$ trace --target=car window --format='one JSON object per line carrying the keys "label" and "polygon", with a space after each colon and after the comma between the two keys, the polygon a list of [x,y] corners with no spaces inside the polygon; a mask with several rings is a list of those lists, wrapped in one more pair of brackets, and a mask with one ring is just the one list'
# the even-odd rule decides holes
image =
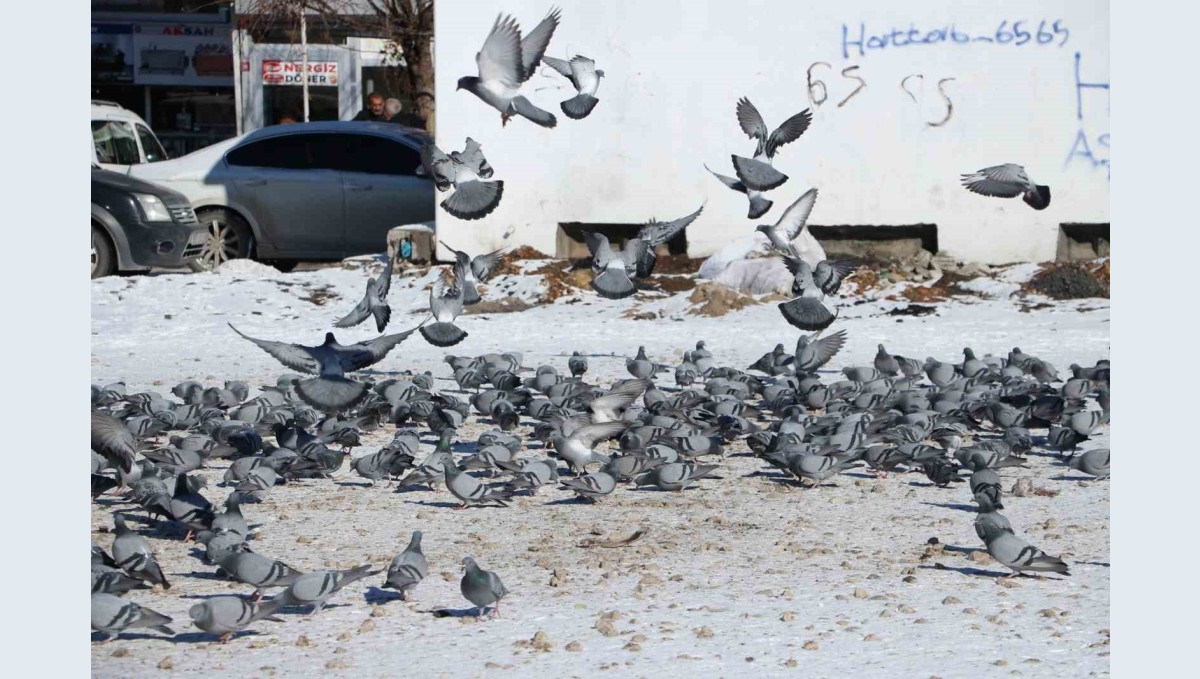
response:
{"label": "car window", "polygon": [[148,128],[140,124],[135,123],[135,128],[148,162],[152,163],[168,159],[168,156],[156,137]]}
{"label": "car window", "polygon": [[255,141],[235,148],[227,154],[226,159],[230,165],[252,167],[298,169],[308,169],[314,167],[309,138],[316,135],[306,135],[300,134],[275,137]]}
{"label": "car window", "polygon": [[350,153],[343,166],[345,171],[375,174],[418,176],[417,169],[421,164],[419,152],[395,140],[373,135],[341,135],[350,139],[347,145]]}
{"label": "car window", "polygon": [[140,159],[134,134],[128,123],[118,121],[94,120],[92,126],[94,144],[99,162],[104,163],[126,165],[138,164]]}

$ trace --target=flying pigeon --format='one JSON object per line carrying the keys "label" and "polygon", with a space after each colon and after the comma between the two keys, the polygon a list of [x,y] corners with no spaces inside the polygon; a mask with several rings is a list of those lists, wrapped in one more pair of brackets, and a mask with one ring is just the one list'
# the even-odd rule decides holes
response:
{"label": "flying pigeon", "polygon": [[383,273],[377,279],[372,277],[368,278],[364,297],[350,313],[335,323],[335,327],[342,328],[353,327],[363,322],[369,317],[374,317],[378,333],[382,333],[390,320],[391,310],[387,301],[387,297],[390,286],[393,264],[392,257],[388,256]]}
{"label": "flying pigeon", "polygon": [[824,365],[835,355],[840,351],[846,339],[846,331],[842,330],[819,339],[814,336],[803,335],[798,339],[795,354],[795,369],[797,374],[814,372]]}
{"label": "flying pigeon", "polygon": [[593,451],[597,443],[620,435],[628,426],[626,422],[616,421],[614,422],[590,423],[576,429],[568,435],[555,432],[550,441],[560,457],[566,461],[573,471],[578,474],[584,472],[587,465],[594,462],[609,464],[611,457]]}
{"label": "flying pigeon", "polygon": [[440,347],[449,347],[457,344],[467,337],[468,333],[454,325],[455,319],[462,313],[464,304],[460,281],[452,279],[444,270],[442,274],[432,285],[430,297],[430,309],[434,322],[430,324],[424,324],[419,327],[420,332],[430,344]]}
{"label": "flying pigeon", "polygon": [[603,70],[596,69],[594,60],[577,54],[570,61],[547,56],[541,60],[570,81],[579,94],[560,103],[561,110],[570,118],[578,120],[587,117],[599,101],[595,96],[601,78],[605,75]]}
{"label": "flying pigeon", "polygon": [[493,175],[494,171],[485,158],[479,143],[468,137],[463,152],[454,151],[447,155],[431,141],[425,144],[421,150],[422,165],[439,190],[443,192],[453,187],[456,191],[439,204],[450,214],[462,220],[477,220],[489,214],[499,205],[503,194],[504,184],[503,180],[484,181]]}
{"label": "flying pigeon", "polygon": [[172,622],[171,618],[121,598],[113,594],[94,592],[91,596],[91,628],[106,635],[119,636],[125,629],[140,627],[149,628],[164,634],[174,635],[174,631],[165,624]]}
{"label": "flying pigeon", "polygon": [[764,225],[757,226],[756,230],[762,232],[767,237],[774,249],[787,256],[799,258],[800,254],[792,243],[806,227],[808,218],[815,204],[818,192],[815,187],[807,191],[788,207],[774,226]]}
{"label": "flying pigeon", "polygon": [[455,250],[443,242],[441,243],[455,255],[456,261],[454,273],[462,288],[464,306],[470,306],[482,301],[476,285],[486,282],[503,258],[503,248],[472,258],[464,252]]}
{"label": "flying pigeon", "polygon": [[519,26],[512,16],[499,15],[476,58],[479,75],[459,78],[456,89],[465,89],[500,112],[503,127],[513,115],[520,115],[543,127],[552,128],[558,124],[553,114],[539,108],[518,93],[520,86],[532,76],[543,56],[560,18],[561,10],[555,8],[531,31],[522,38]]}
{"label": "flying pigeon", "polygon": [[737,118],[742,130],[752,139],[758,140],[753,159],[733,155],[732,160],[738,178],[746,188],[758,191],[767,191],[782,185],[789,178],[771,166],[771,164],[778,148],[799,138],[809,127],[812,117],[811,111],[807,109],[787,119],[772,132],[768,133],[768,129],[759,112],[747,98],[743,97],[737,103]]}
{"label": "flying pigeon", "polygon": [[383,588],[398,590],[405,600],[409,599],[410,593],[428,574],[429,570],[427,562],[421,548],[422,531],[413,531],[408,547],[396,556],[389,566]]}
{"label": "flying pigeon", "polygon": [[645,248],[639,247],[639,257],[636,268],[636,277],[645,278],[651,275],[656,263],[656,250],[659,246],[667,243],[690,225],[703,212],[704,204],[693,213],[669,222],[660,222],[654,219],[647,222],[639,232],[637,238],[645,243]]}
{"label": "flying pigeon", "polygon": [[761,191],[747,188],[740,180],[717,173],[705,164],[705,168],[727,187],[733,190],[746,195],[749,201],[749,206],[747,218],[756,219],[766,214],[773,205],[773,201],[766,199]]}
{"label": "flying pigeon", "polygon": [[462,595],[478,609],[478,617],[482,615],[487,606],[494,605],[493,615],[499,616],[499,606],[501,599],[509,593],[498,575],[492,572],[481,569],[470,556],[463,558],[462,564],[465,570],[464,575],[460,583],[460,588]]}
{"label": "flying pigeon", "polygon": [[1010,198],[1020,196],[1024,202],[1036,210],[1042,210],[1049,206],[1051,199],[1051,192],[1048,186],[1036,184],[1028,175],[1024,167],[1016,164],[1009,163],[983,169],[975,173],[962,175],[961,180],[965,188],[974,193],[986,196]]}
{"label": "flying pigeon", "polygon": [[196,627],[206,632],[218,634],[220,643],[226,643],[233,635],[259,620],[265,619],[277,622],[283,622],[281,618],[274,617],[274,613],[282,606],[282,602],[272,600],[258,604],[235,596],[214,596],[194,605],[189,610],[189,615]]}
{"label": "flying pigeon", "polygon": [[793,293],[798,297],[778,305],[781,312],[787,322],[800,330],[811,331],[820,331],[830,326],[837,317],[837,311],[826,302],[826,293],[816,283],[813,278],[813,270],[799,258],[788,260],[789,269],[794,267]]}
{"label": "flying pigeon", "polygon": [[603,297],[610,299],[621,299],[633,295],[635,291],[633,279],[644,264],[648,244],[640,238],[629,239],[620,251],[614,250],[606,236],[596,232],[588,232],[584,238],[592,257],[592,269],[594,276],[591,287]]}

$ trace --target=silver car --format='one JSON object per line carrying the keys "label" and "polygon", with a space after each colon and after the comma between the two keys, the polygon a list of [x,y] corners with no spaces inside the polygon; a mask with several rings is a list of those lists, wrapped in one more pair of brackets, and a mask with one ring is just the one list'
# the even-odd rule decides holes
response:
{"label": "silver car", "polygon": [[387,123],[334,121],[272,126],[169,161],[131,166],[130,174],[171,188],[189,197],[199,220],[209,226],[209,239],[202,257],[192,267],[198,270],[209,269],[229,259],[251,257],[287,270],[300,260],[330,260],[385,251],[387,231],[398,225],[434,221],[435,187],[421,166],[419,148],[430,138],[425,131]]}

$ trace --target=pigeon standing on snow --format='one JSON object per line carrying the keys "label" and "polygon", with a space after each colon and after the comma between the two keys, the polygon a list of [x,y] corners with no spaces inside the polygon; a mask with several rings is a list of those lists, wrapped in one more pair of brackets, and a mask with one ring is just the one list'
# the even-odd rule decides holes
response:
{"label": "pigeon standing on snow", "polygon": [[465,570],[464,575],[460,583],[460,590],[463,596],[478,609],[478,616],[482,616],[487,606],[494,605],[493,615],[499,616],[499,606],[501,599],[509,593],[498,575],[480,568],[470,556],[463,558],[462,564]]}
{"label": "pigeon standing on snow", "polygon": [[112,544],[112,552],[114,561],[131,576],[149,583],[162,585],[164,589],[169,589],[170,585],[158,563],[146,539],[128,527],[122,515],[116,514],[114,518],[116,536]]}
{"label": "pigeon standing on snow", "polygon": [[387,257],[384,270],[378,279],[372,277],[368,278],[365,294],[363,298],[350,313],[335,323],[335,327],[341,328],[354,327],[373,315],[376,325],[377,331],[382,333],[390,320],[391,310],[387,300],[393,265],[392,257]]}
{"label": "pigeon standing on snow", "polygon": [[281,607],[282,603],[277,601],[266,601],[258,604],[235,596],[214,596],[194,605],[189,610],[189,615],[196,627],[206,632],[218,634],[220,643],[226,643],[233,635],[259,620],[265,619],[277,622],[283,622],[281,618],[274,617],[274,613]]}
{"label": "pigeon standing on snow", "polygon": [[569,79],[577,91],[577,95],[560,103],[560,109],[570,118],[578,120],[587,117],[599,101],[595,96],[599,83],[599,79],[605,75],[603,70],[596,69],[594,60],[580,55],[577,55],[568,61],[547,56],[542,57],[542,61],[559,73]]}
{"label": "pigeon standing on snow", "polygon": [[352,569],[337,571],[321,571],[311,572],[299,577],[280,594],[267,603],[276,603],[280,606],[296,606],[313,605],[312,616],[323,609],[327,600],[334,594],[346,586],[363,578],[381,572],[372,570],[371,565],[364,565]]}
{"label": "pigeon standing on snow", "polygon": [[569,479],[562,482],[562,488],[575,492],[578,497],[595,503],[599,498],[611,493],[616,489],[617,479],[612,475],[602,469],[602,470],[574,479]]}
{"label": "pigeon standing on snow", "polygon": [[428,575],[429,567],[421,549],[422,531],[413,531],[409,545],[393,559],[388,569],[385,581],[382,587],[397,590],[406,601],[410,598],[410,592]]}
{"label": "pigeon standing on snow", "polygon": [[568,360],[568,367],[573,377],[578,378],[582,377],[588,371],[588,363],[586,357],[582,356],[579,351],[573,351],[572,355]]}
{"label": "pigeon standing on snow", "polygon": [[460,281],[453,280],[444,272],[433,285],[430,296],[430,309],[434,322],[420,326],[420,332],[430,344],[440,347],[449,347],[457,344],[467,337],[468,333],[454,325],[455,319],[462,313],[464,304]]}
{"label": "pigeon standing on snow", "polygon": [[747,98],[744,97],[738,101],[736,111],[738,122],[744,133],[758,142],[753,159],[733,155],[732,160],[738,178],[746,188],[758,191],[767,191],[782,185],[789,178],[771,165],[778,148],[799,138],[809,127],[812,117],[811,111],[807,109],[785,120],[780,126],[770,133],[759,112]]}
{"label": "pigeon standing on snow", "polygon": [[174,631],[165,625],[173,619],[112,594],[96,592],[91,594],[91,628],[106,635],[119,636],[125,629],[140,627],[149,628],[164,634],[173,635]]}
{"label": "pigeon standing on snow", "polygon": [[458,251],[441,242],[448,249],[455,254],[456,262],[454,269],[455,276],[462,288],[463,298],[463,304],[468,307],[482,301],[476,285],[486,282],[503,258],[503,247],[492,252],[472,258],[465,252]]}
{"label": "pigeon standing on snow", "polygon": [[1024,202],[1036,210],[1044,210],[1051,202],[1051,192],[1048,186],[1036,184],[1029,176],[1023,166],[1009,163],[982,169],[975,173],[962,175],[961,180],[965,188],[974,193],[986,196],[1010,198],[1020,196]]}
{"label": "pigeon standing on snow", "polygon": [[1073,469],[1098,478],[1109,478],[1110,472],[1109,458],[1110,454],[1109,449],[1093,449],[1073,458],[1068,462],[1068,466]]}
{"label": "pigeon standing on snow", "polygon": [[439,191],[444,192],[453,187],[456,191],[439,204],[449,213],[459,219],[476,220],[490,214],[499,204],[503,195],[504,181],[485,181],[495,173],[483,154],[480,144],[468,137],[463,152],[453,151],[449,156],[439,149],[432,141],[425,144],[421,150],[422,166]]}
{"label": "pigeon standing on snow", "polygon": [[532,76],[543,56],[560,18],[561,10],[553,9],[538,25],[523,38],[515,18],[499,15],[476,58],[479,75],[459,78],[456,89],[465,89],[500,112],[503,127],[513,115],[519,115],[543,127],[554,128],[557,122],[553,114],[539,108],[518,93],[520,86]]}
{"label": "pigeon standing on snow", "polygon": [[976,527],[982,532],[987,551],[993,558],[1013,571],[1009,577],[1026,571],[1039,572],[1052,572],[1070,576],[1067,564],[1059,558],[1051,556],[1036,547],[1023,538],[990,523],[981,525],[977,522]]}

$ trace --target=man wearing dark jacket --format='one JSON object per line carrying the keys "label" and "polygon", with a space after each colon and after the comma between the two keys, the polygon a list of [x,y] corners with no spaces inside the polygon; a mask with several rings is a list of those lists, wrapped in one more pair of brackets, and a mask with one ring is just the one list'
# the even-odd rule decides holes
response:
{"label": "man wearing dark jacket", "polygon": [[385,110],[385,101],[383,96],[378,93],[372,93],[368,96],[367,103],[367,107],[358,113],[352,120],[357,121],[367,121],[384,122],[388,121]]}

